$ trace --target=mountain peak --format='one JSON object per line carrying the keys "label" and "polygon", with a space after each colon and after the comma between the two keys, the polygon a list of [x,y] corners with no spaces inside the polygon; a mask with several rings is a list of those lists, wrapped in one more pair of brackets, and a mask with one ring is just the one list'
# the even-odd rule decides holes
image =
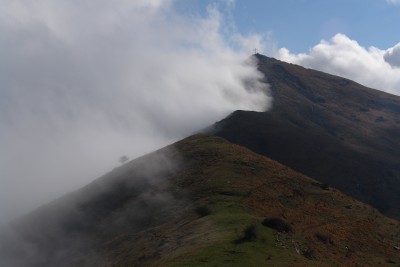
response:
{"label": "mountain peak", "polygon": [[400,151],[400,97],[365,87],[348,79],[305,68],[260,55],[255,55],[259,60],[259,68],[270,85],[271,93],[274,99],[272,109],[265,113],[245,112],[236,113],[218,123],[216,134],[245,147],[276,160],[322,182],[328,183],[356,198],[374,206],[387,215],[400,218],[400,179],[400,169],[399,165]]}
{"label": "mountain peak", "polygon": [[253,53],[253,56],[260,60],[265,61],[278,61],[278,60],[272,57],[269,57],[265,55],[259,53],[255,53],[254,55]]}

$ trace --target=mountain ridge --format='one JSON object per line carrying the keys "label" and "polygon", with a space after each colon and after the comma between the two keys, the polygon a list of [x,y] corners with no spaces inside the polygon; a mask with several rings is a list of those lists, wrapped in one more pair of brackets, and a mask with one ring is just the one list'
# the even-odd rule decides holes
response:
{"label": "mountain ridge", "polygon": [[237,111],[214,125],[214,134],[276,160],[320,181],[331,184],[348,194],[362,201],[372,204],[386,214],[398,218],[400,217],[400,207],[395,203],[400,203],[400,163],[400,97],[365,87],[347,79],[283,62],[260,55],[255,55],[259,62],[259,69],[265,76],[265,81],[270,84],[271,94],[274,99],[272,109],[264,113]]}

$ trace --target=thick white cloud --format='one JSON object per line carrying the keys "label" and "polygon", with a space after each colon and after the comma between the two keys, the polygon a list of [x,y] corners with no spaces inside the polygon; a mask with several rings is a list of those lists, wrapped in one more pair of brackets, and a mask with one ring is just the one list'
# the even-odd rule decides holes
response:
{"label": "thick white cloud", "polygon": [[390,64],[393,66],[398,67],[400,67],[400,43],[395,46],[387,50],[384,55],[384,59]]}
{"label": "thick white cloud", "polygon": [[265,84],[260,83],[261,74],[256,71],[255,64],[248,59],[249,51],[241,52],[236,48],[242,44],[251,46],[246,38],[234,36],[240,43],[231,48],[232,40],[226,41],[227,33],[224,29],[224,20],[216,9],[210,6],[207,17],[197,16],[186,17],[174,11],[174,1],[154,0],[114,0],[0,0],[0,143],[0,218],[6,218],[82,185],[116,165],[120,156],[124,154],[135,157],[185,136],[222,118],[230,112],[237,109],[263,110],[267,108],[269,99],[265,96]]}
{"label": "thick white cloud", "polygon": [[400,44],[386,50],[382,50],[375,47],[371,47],[367,48],[363,47],[355,41],[342,34],[337,34],[329,41],[322,41],[311,49],[308,53],[293,54],[288,49],[284,48],[279,49],[275,56],[281,60],[297,64],[329,73],[345,77],[356,81],[366,86],[388,92],[394,94],[400,95],[400,68],[398,68],[400,61]]}

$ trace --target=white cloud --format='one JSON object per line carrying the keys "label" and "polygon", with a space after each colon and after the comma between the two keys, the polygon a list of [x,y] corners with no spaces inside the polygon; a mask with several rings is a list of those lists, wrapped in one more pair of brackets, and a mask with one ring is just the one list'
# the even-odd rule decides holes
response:
{"label": "white cloud", "polygon": [[386,0],[387,3],[394,5],[400,5],[400,0]]}
{"label": "white cloud", "polygon": [[236,4],[235,0],[224,0],[225,4],[230,8],[234,8]]}
{"label": "white cloud", "polygon": [[397,44],[397,45],[387,50],[384,55],[384,59],[390,64],[393,66],[398,67],[400,67],[400,43]]}
{"label": "white cloud", "polygon": [[337,34],[329,41],[322,41],[311,49],[308,53],[293,54],[287,48],[281,48],[275,56],[281,60],[297,64],[348,78],[370,87],[395,94],[400,95],[400,68],[396,67],[399,65],[399,44],[392,48],[386,50],[382,50],[375,47],[366,48],[342,34]]}
{"label": "white cloud", "polygon": [[[224,19],[215,8],[210,8],[207,17],[196,16],[186,17],[175,12],[173,2],[161,0],[144,1],[118,0],[114,1],[102,0],[0,0],[0,128],[0,217],[3,219],[82,185],[116,165],[120,156],[126,154],[132,158],[185,136],[222,118],[230,112],[237,109],[263,110],[268,106],[268,100],[262,91],[267,89],[258,81],[262,75],[256,71],[254,62],[248,61],[249,51],[232,49],[221,33],[224,29]],[[241,43],[249,45],[245,38],[241,37]]]}

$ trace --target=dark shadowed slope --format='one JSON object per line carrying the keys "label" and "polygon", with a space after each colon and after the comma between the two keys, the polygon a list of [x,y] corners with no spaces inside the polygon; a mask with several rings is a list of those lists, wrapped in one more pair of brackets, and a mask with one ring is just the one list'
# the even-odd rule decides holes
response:
{"label": "dark shadowed slope", "polygon": [[400,263],[400,222],[385,217],[369,206],[354,200],[336,190],[319,183],[274,161],[217,137],[197,135],[185,139],[171,146],[128,163],[80,190],[64,197],[17,221],[9,231],[3,232],[0,242],[0,266],[14,267],[19,266],[105,266],[265,266],[392,266]]}
{"label": "dark shadowed slope", "polygon": [[268,112],[262,113],[238,111],[215,125],[216,134],[234,143],[242,145],[256,152],[267,156],[320,181],[328,183],[358,199],[371,204],[387,215],[400,218],[400,97],[364,87],[350,80],[286,63],[257,54],[260,70],[265,74],[266,80],[270,83],[274,102],[273,108]]}

